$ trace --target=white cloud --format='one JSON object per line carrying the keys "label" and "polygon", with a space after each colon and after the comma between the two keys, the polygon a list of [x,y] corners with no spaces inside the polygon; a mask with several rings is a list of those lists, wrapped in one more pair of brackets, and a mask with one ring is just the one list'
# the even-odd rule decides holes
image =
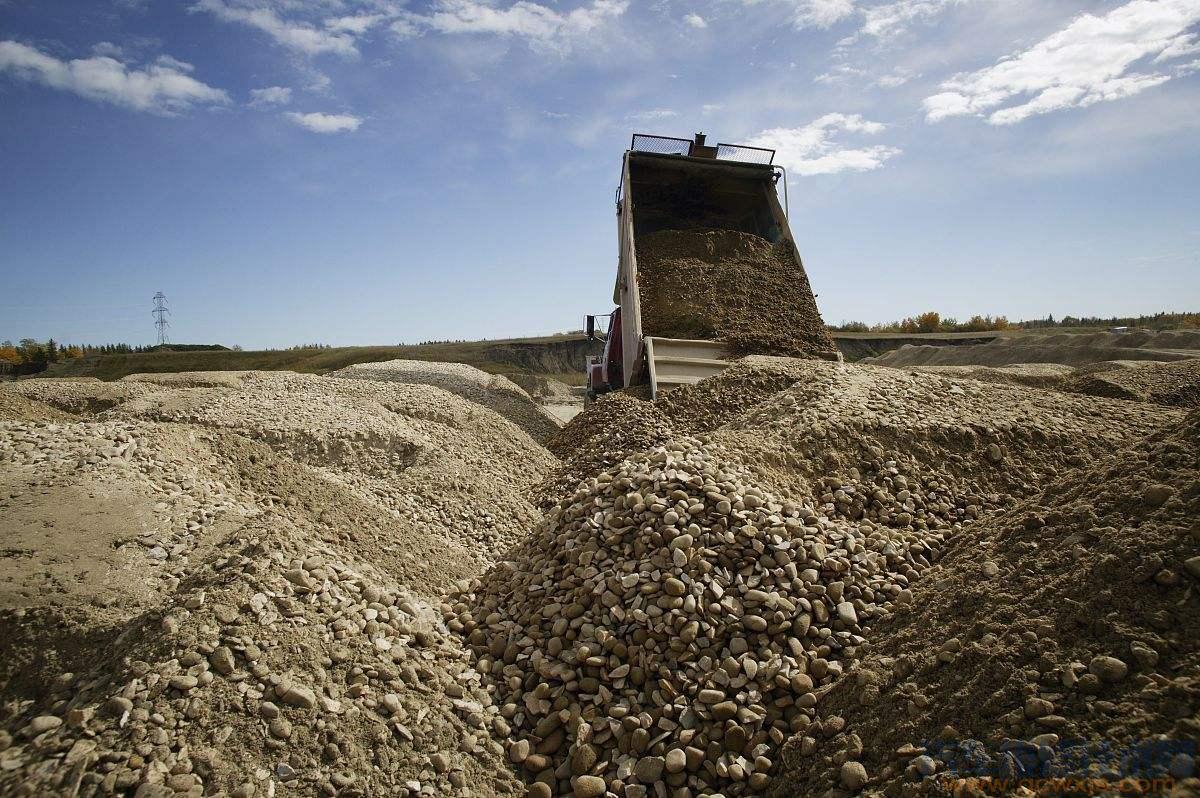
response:
{"label": "white cloud", "polygon": [[708,27],[707,21],[700,15],[693,13],[689,13],[684,18],[684,22],[690,26],[697,29],[703,29]]}
{"label": "white cloud", "polygon": [[356,116],[345,114],[328,114],[317,112],[305,113],[289,112],[284,115],[292,122],[313,132],[324,134],[331,134],[345,132],[352,132],[358,129],[363,120]]}
{"label": "white cloud", "polygon": [[854,0],[793,0],[795,7],[794,23],[797,28],[817,28],[826,29],[852,15],[855,10]]}
{"label": "white cloud", "polygon": [[290,103],[292,98],[292,89],[288,87],[273,86],[260,89],[251,89],[251,106],[270,105],[285,105]]}
{"label": "white cloud", "polygon": [[937,16],[950,6],[969,2],[969,0],[898,0],[892,2],[863,9],[864,20],[860,33],[881,39],[890,38],[906,30],[911,23],[921,19]]}
{"label": "white cloud", "polygon": [[357,36],[361,36],[380,23],[389,18],[387,14],[359,14],[361,15],[346,16],[325,20],[325,27],[328,31],[349,33]]}
{"label": "white cloud", "polygon": [[701,110],[702,114],[707,115],[721,111],[724,107],[723,104],[717,103],[710,103],[701,105]]}
{"label": "white cloud", "polygon": [[124,52],[121,47],[111,42],[103,41],[93,46],[92,51],[94,55],[120,59],[124,58]]}
{"label": "white cloud", "polygon": [[671,109],[659,108],[657,109],[649,109],[631,113],[626,116],[627,119],[633,121],[652,121],[671,118],[678,116],[677,112]]}
{"label": "white cloud", "polygon": [[[924,99],[927,120],[933,122],[959,115],[986,115],[989,123],[997,125],[1014,124],[1035,115],[1128,97],[1172,79],[1167,73],[1130,71],[1135,64],[1153,55],[1156,63],[1188,53],[1196,36],[1187,30],[1200,20],[1200,0],[1133,0],[1101,17],[1083,13],[1060,31],[1025,50],[975,73],[960,74],[942,84],[942,92]],[[1019,104],[1005,105],[1016,98]]]}
{"label": "white cloud", "polygon": [[267,34],[282,46],[309,55],[335,53],[345,57],[358,56],[354,35],[345,29],[321,29],[307,23],[284,19],[272,8],[265,6],[232,5],[222,0],[199,0],[191,10],[209,12],[223,21],[243,24],[257,29]]}
{"label": "white cloud", "polygon": [[143,111],[166,114],[180,113],[196,105],[229,103],[229,98],[225,91],[207,85],[189,76],[192,66],[163,55],[156,61],[141,68],[133,68],[112,57],[99,55],[83,59],[63,61],[17,41],[2,41],[0,45],[0,72],[9,72],[18,78],[77,94],[89,99]]}
{"label": "white cloud", "polygon": [[845,171],[869,171],[879,168],[889,159],[901,153],[899,149],[884,145],[854,147],[832,140],[838,132],[875,135],[885,130],[884,124],[864,120],[861,116],[830,113],[802,127],[769,129],[752,138],[746,145],[776,149],[776,162],[784,166],[792,176],[807,176],[838,173]]}
{"label": "white cloud", "polygon": [[525,38],[534,47],[562,52],[568,50],[575,40],[593,32],[612,19],[621,16],[628,8],[628,0],[592,0],[591,4],[563,13],[544,5],[521,0],[504,9],[476,0],[440,0],[428,14],[407,14],[391,27],[401,38],[409,38],[424,29],[444,34],[474,34]]}

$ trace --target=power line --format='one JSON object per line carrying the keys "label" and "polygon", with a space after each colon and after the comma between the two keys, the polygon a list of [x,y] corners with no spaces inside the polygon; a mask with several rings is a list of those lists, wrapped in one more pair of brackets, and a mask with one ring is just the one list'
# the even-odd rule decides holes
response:
{"label": "power line", "polygon": [[155,304],[152,314],[156,317],[155,325],[157,332],[157,342],[159,346],[168,343],[169,338],[167,331],[170,325],[166,316],[170,314],[170,310],[167,306],[167,299],[164,293],[160,291],[155,294],[153,298]]}

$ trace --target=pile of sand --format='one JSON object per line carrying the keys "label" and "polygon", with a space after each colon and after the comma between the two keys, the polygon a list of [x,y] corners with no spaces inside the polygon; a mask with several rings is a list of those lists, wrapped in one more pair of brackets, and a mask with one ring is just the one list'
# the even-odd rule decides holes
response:
{"label": "pile of sand", "polygon": [[67,421],[73,418],[71,414],[44,403],[10,391],[0,390],[0,421],[38,421],[42,422]]}
{"label": "pile of sand", "polygon": [[637,244],[638,283],[643,334],[650,336],[726,341],[732,353],[835,357],[836,348],[822,321],[805,272],[789,241],[774,245],[759,236],[727,230],[660,231],[640,237]]}
{"label": "pile of sand", "polygon": [[985,344],[946,346],[906,345],[864,362],[895,367],[964,365],[997,366],[1012,364],[1053,363],[1078,366],[1102,361],[1129,360],[1173,361],[1197,357],[1200,346],[1200,331],[1181,330],[1156,333],[1141,331],[1125,333],[1097,332],[1005,335]]}
{"label": "pile of sand", "polygon": [[1061,389],[1072,392],[1180,407],[1200,407],[1200,358],[1167,363],[1146,363],[1131,367],[1105,369],[1101,371],[1083,371],[1065,382]]}
{"label": "pile of sand", "polygon": [[1068,365],[1053,363],[1029,363],[1000,366],[915,366],[909,367],[912,371],[936,374],[940,376],[1015,385],[1020,385],[1051,390],[1061,389],[1076,372],[1076,368]]}
{"label": "pile of sand", "polygon": [[536,441],[544,442],[562,426],[561,422],[532,399],[530,395],[506,377],[487,373],[468,365],[455,363],[440,363],[406,360],[387,361],[352,365],[331,373],[329,377],[353,380],[368,380],[427,385],[438,387],[496,412],[524,430]]}
{"label": "pile of sand", "polygon": [[816,794],[849,787],[846,777],[891,795],[914,794],[919,783],[945,791],[987,787],[987,795],[1008,791],[1018,778],[1105,779],[1114,784],[1124,775],[1146,778],[1192,777],[1200,706],[1200,624],[1195,606],[1200,572],[1200,415],[1193,413],[1185,420],[1047,485],[1042,493],[950,542],[940,562],[913,590],[913,601],[875,629],[869,654],[818,700],[813,728],[790,739],[783,751],[784,775],[773,784],[771,795]]}
{"label": "pile of sand", "polygon": [[0,564],[0,793],[6,794],[271,795],[282,789],[309,794],[519,794],[520,786],[503,761],[506,730],[459,640],[442,621],[438,598],[482,568],[540,516],[523,496],[557,461],[522,430],[490,410],[431,386],[252,372],[230,387],[183,375],[165,384],[26,382],[0,388],[0,395],[28,403],[26,393],[97,411],[96,420],[66,423],[0,422],[0,533],[7,543]]}

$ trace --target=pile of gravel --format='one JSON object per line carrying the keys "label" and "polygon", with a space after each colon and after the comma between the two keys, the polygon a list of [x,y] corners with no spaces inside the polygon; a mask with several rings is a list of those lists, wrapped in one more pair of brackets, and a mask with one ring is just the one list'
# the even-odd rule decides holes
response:
{"label": "pile of gravel", "polygon": [[728,230],[667,230],[641,236],[637,243],[638,284],[643,334],[650,336],[724,341],[734,355],[750,353],[802,357],[836,357],[836,347],[823,324],[806,274],[789,241],[774,245],[755,235]]}
{"label": "pile of gravel", "polygon": [[[499,738],[507,732],[460,643],[442,621],[437,598],[480,567],[471,545],[397,516],[291,456],[289,447],[274,448],[219,424],[110,419],[66,424],[0,422],[0,535],[22,553],[0,565],[0,793],[7,795],[193,795],[268,796],[280,791],[327,795],[519,794],[519,784],[505,766]],[[218,419],[221,396],[226,410],[264,408],[290,391],[313,402],[293,381],[279,395],[239,404],[229,389],[170,389],[159,396],[164,405],[182,405],[178,390],[197,402],[189,412]],[[445,399],[441,408],[418,396],[426,411],[460,423],[482,414],[456,397],[428,388]],[[349,393],[333,394],[333,406],[349,406]],[[245,432],[261,422],[251,417],[241,421]],[[326,381],[351,391],[371,388]]]}
{"label": "pile of gravel", "polygon": [[1123,776],[1176,780],[1181,796],[1200,788],[1195,776],[1195,742],[1200,736],[1200,621],[1196,609],[1200,562],[1200,413],[1184,420],[1048,484],[1039,494],[950,542],[938,566],[913,588],[913,601],[877,626],[867,655],[818,700],[814,731],[793,736],[783,748],[781,777],[772,784],[771,796],[785,796],[866,789],[891,796],[974,789],[997,795],[1019,779],[1092,780],[1090,794],[1114,789]]}
{"label": "pile of gravel", "polygon": [[[632,456],[578,483],[522,545],[448,609],[448,619],[461,625],[502,714],[516,730],[509,752],[541,794],[662,794],[762,794],[782,740],[809,730],[831,736],[813,710],[818,691],[834,683],[869,638],[871,626],[911,599],[910,587],[936,560],[945,544],[982,518],[1010,507],[1061,469],[1077,467],[1156,428],[1163,414],[1136,405],[816,361],[731,369],[691,394],[728,421],[700,439],[682,437]],[[635,398],[614,398],[607,411],[617,433],[626,429]],[[745,392],[741,408],[736,384],[764,381],[771,374],[791,387]],[[581,441],[604,442],[598,413],[577,425]],[[712,423],[681,400],[671,404],[678,417]]]}
{"label": "pile of gravel", "polygon": [[1005,384],[1020,385],[1051,390],[1060,389],[1077,371],[1075,367],[1054,363],[1027,363],[992,367],[964,365],[952,366],[910,366],[911,371],[929,373],[947,377],[968,379]]}
{"label": "pile of gravel", "polygon": [[1179,407],[1200,407],[1200,358],[1166,363],[1155,362],[1098,371],[1083,371],[1065,382],[1061,389],[1072,392]]}
{"label": "pile of gravel", "polygon": [[352,365],[329,374],[332,378],[382,381],[436,386],[498,413],[518,426],[541,444],[559,430],[562,425],[555,416],[544,409],[525,391],[506,377],[487,373],[466,364],[402,360],[387,361]]}

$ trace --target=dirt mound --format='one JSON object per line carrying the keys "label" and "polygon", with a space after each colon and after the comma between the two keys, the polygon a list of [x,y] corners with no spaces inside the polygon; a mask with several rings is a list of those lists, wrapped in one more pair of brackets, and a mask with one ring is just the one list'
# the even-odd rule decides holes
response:
{"label": "dirt mound", "polygon": [[154,392],[154,386],[142,383],[109,383],[90,378],[74,379],[55,378],[51,379],[36,378],[14,382],[5,386],[5,390],[22,397],[46,404],[75,415],[90,416],[100,414],[129,400],[147,395]]}
{"label": "dirt mound", "polygon": [[638,284],[644,335],[725,341],[734,355],[751,353],[796,356],[834,356],[837,350],[821,319],[808,279],[789,241],[774,245],[759,236],[727,230],[668,231],[640,236],[637,246]]}
{"label": "dirt mound", "polygon": [[254,372],[248,371],[200,371],[194,372],[159,373],[139,373],[131,374],[121,378],[121,382],[139,382],[176,387],[223,387],[236,388],[240,386],[242,381]]}
{"label": "dirt mound", "polygon": [[1062,333],[1043,335],[1025,334],[999,337],[986,344],[955,346],[920,346],[906,345],[864,362],[895,367],[949,365],[1001,366],[1011,364],[1054,363],[1078,366],[1101,361],[1123,360],[1134,361],[1146,360],[1173,361],[1197,357],[1195,350],[1200,349],[1200,333],[1192,331],[1175,331],[1159,333],[1138,331],[1124,334],[1104,332],[1090,333]]}
{"label": "dirt mound", "polygon": [[[9,795],[193,794],[270,795],[281,789],[311,794],[451,794],[465,788],[476,794],[517,794],[517,783],[503,764],[503,747],[491,737],[506,730],[458,642],[442,622],[435,598],[478,569],[478,558],[462,544],[383,508],[290,456],[222,426],[111,419],[67,424],[0,423],[0,534],[6,542],[0,569],[0,791]],[[156,400],[170,404],[183,392],[196,418],[238,395],[232,389],[165,389]],[[460,421],[480,416],[479,408],[426,386],[384,386],[444,396],[450,410],[418,397],[425,412]],[[327,381],[344,389],[330,404],[373,386]],[[282,390],[312,404],[315,397],[293,381]],[[290,416],[296,408],[280,403],[275,413]],[[495,416],[495,424],[517,435],[511,425]]]}
{"label": "dirt mound", "polygon": [[9,390],[4,386],[0,384],[0,422],[9,421],[55,422],[73,420],[74,416],[50,405]]}
{"label": "dirt mound", "polygon": [[1063,384],[1063,390],[1079,393],[1180,407],[1200,407],[1200,359],[1148,364],[1133,368],[1117,368],[1081,374]]}
{"label": "dirt mound", "polygon": [[1195,606],[1200,554],[1200,413],[1189,417],[1106,459],[1054,481],[1038,496],[950,541],[937,567],[913,589],[913,601],[877,626],[868,655],[818,700],[813,730],[794,736],[783,749],[783,776],[773,784],[772,795],[816,794],[845,787],[847,777],[890,795],[914,795],[921,782],[946,794],[975,780],[991,779],[987,794],[1009,793],[1019,778],[1102,779],[1192,776],[1200,691],[1200,625]]}
{"label": "dirt mound", "polygon": [[1030,363],[995,367],[983,366],[917,366],[911,367],[913,371],[935,374],[947,377],[969,379],[1005,384],[1022,385],[1050,390],[1059,389],[1076,373],[1076,368],[1067,365],[1051,363]]}
{"label": "dirt mound", "polygon": [[466,364],[400,360],[358,364],[330,373],[329,377],[345,379],[371,380],[436,386],[495,411],[526,431],[533,439],[542,444],[562,427],[557,418],[542,408],[522,389],[506,377],[489,374]]}
{"label": "dirt mound", "polygon": [[110,411],[109,415],[177,422],[231,430],[267,444],[371,502],[455,544],[468,544],[482,567],[515,542],[537,521],[538,513],[524,496],[558,464],[551,455],[514,424],[436,386],[371,380],[339,379],[281,372],[252,372],[240,379],[238,389],[164,389]]}

